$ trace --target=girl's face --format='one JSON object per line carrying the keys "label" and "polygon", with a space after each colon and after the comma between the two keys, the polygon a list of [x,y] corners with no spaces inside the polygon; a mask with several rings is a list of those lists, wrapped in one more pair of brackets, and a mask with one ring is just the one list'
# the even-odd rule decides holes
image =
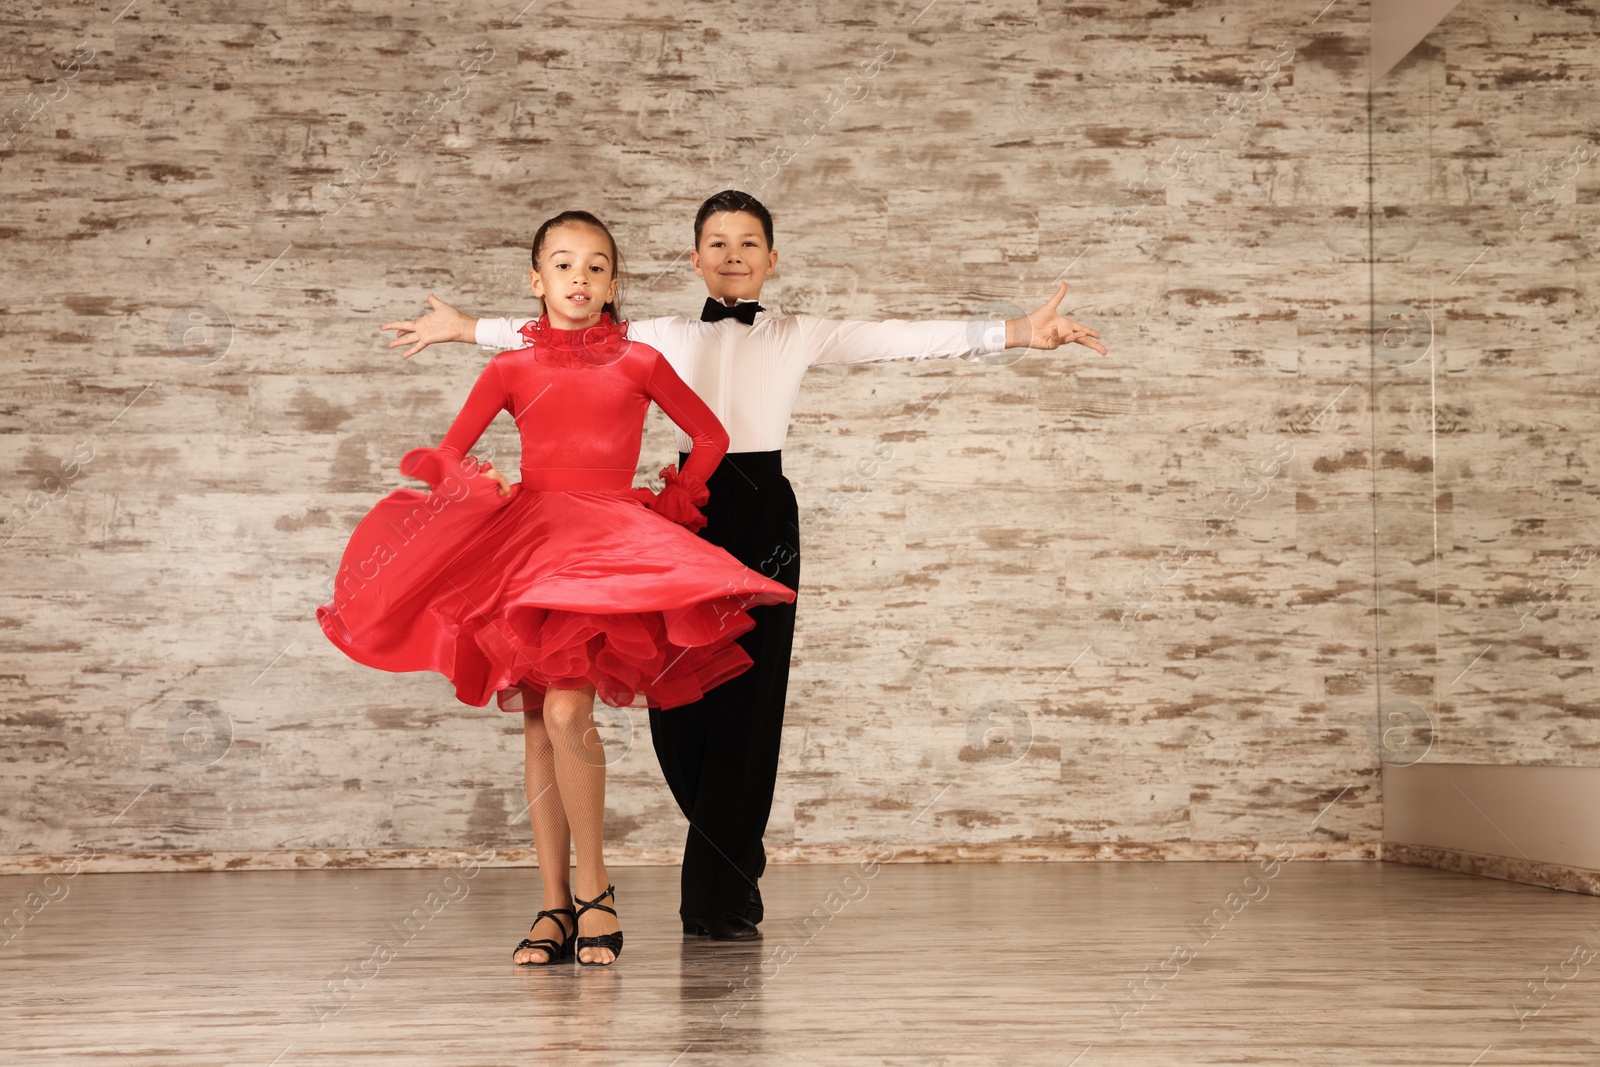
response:
{"label": "girl's face", "polygon": [[768,247],[761,221],[751,213],[739,211],[718,213],[707,217],[703,225],[698,246],[690,255],[696,274],[704,278],[710,296],[725,303],[737,299],[758,299],[764,282],[775,270],[778,254]]}
{"label": "girl's face", "polygon": [[529,274],[533,295],[542,300],[551,325],[559,329],[582,329],[598,322],[603,306],[615,298],[618,281],[613,260],[611,243],[604,234],[588,225],[569,223],[547,230],[537,265]]}

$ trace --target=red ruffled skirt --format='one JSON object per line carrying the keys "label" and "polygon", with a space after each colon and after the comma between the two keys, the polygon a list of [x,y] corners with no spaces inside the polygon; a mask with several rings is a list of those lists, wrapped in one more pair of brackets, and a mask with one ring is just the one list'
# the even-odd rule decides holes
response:
{"label": "red ruffled skirt", "polygon": [[358,663],[393,672],[435,671],[450,679],[461,702],[482,708],[495,693],[504,711],[537,710],[546,689],[594,686],[600,698],[614,707],[643,702],[662,709],[687,704],[749,667],[751,660],[734,639],[752,627],[748,607],[794,600],[794,591],[745,568],[730,554],[647,509],[636,490],[582,491],[529,490],[519,483],[503,498],[490,478],[473,477],[442,483],[430,493],[400,489],[379,502],[355,529],[341,561],[332,602],[316,609],[328,639]]}

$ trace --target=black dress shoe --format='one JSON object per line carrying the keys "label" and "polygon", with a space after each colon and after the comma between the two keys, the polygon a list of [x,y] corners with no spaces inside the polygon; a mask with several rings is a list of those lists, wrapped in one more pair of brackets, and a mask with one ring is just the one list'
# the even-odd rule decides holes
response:
{"label": "black dress shoe", "polygon": [[[764,907],[758,888],[752,887],[749,891],[745,905],[741,913],[743,919],[752,925],[758,925],[764,920]],[[703,936],[710,936],[702,920],[687,918],[682,921],[684,935]]]}
{"label": "black dress shoe", "polygon": [[764,906],[758,889],[753,886],[749,889],[748,901],[743,913],[745,919],[754,925],[759,925],[764,919]]}
{"label": "black dress shoe", "polygon": [[710,918],[684,918],[684,933],[700,936],[707,936],[716,941],[746,941],[760,939],[761,933],[757,927],[742,916],[730,913],[726,913]]}

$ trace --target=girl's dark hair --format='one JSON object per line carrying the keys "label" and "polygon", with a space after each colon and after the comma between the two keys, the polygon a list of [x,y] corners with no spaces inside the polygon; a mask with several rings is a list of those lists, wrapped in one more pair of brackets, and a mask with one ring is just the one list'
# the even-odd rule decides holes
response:
{"label": "girl's dark hair", "polygon": [[619,311],[621,287],[622,267],[615,239],[607,227],[594,214],[579,210],[570,210],[561,213],[547,220],[538,228],[532,242],[531,253],[531,265],[536,269],[539,256],[549,231],[558,226],[569,224],[580,224],[589,226],[604,234],[610,245],[614,276],[618,281],[618,295],[616,301],[609,301],[603,305],[602,312],[609,314],[615,323],[623,322]]}
{"label": "girl's dark hair", "polygon": [[734,190],[724,190],[705,200],[697,212],[694,230],[694,245],[698,249],[705,221],[713,214],[725,212],[745,212],[753,215],[760,220],[770,250],[774,239],[772,218],[769,210],[756,199],[748,194]]}

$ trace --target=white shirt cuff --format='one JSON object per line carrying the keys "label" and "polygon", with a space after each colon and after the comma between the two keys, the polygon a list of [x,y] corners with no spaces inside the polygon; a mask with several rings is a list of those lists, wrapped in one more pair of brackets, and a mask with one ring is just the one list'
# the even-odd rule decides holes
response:
{"label": "white shirt cuff", "polygon": [[983,354],[997,353],[1006,349],[1006,320],[974,320],[968,323],[968,343],[971,351]]}

